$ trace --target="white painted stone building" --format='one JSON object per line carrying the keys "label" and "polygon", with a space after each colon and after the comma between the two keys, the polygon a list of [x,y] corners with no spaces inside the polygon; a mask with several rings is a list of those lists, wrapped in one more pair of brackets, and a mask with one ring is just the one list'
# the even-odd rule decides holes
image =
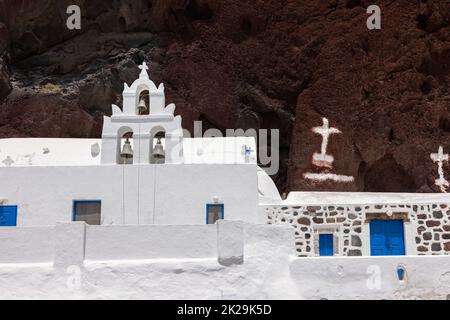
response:
{"label": "white painted stone building", "polygon": [[[245,137],[209,138],[183,138],[180,116],[174,116],[175,104],[165,105],[164,84],[157,86],[150,80],[144,63],[139,77],[129,88],[126,83],[123,95],[123,110],[113,104],[111,117],[104,117],[102,139],[0,139],[0,175],[3,182],[0,186],[0,205],[14,207],[17,212],[8,224],[19,227],[50,225],[63,221],[82,221],[86,219],[95,224],[205,224],[207,220],[207,210],[211,210],[209,221],[213,214],[226,215],[225,219],[264,222],[264,217],[258,216],[257,169],[256,158],[245,154],[245,148],[256,149],[254,138]],[[131,146],[132,158],[121,157],[127,138]],[[153,154],[160,137],[162,154],[157,159]],[[137,108],[140,103],[146,108]]]}
{"label": "white painted stone building", "polygon": [[[4,226],[16,226],[20,227],[53,225],[57,222],[84,221],[92,225],[165,225],[214,224],[217,219],[238,220],[253,223],[285,223],[295,227],[297,255],[302,256],[333,255],[377,255],[376,250],[380,255],[450,254],[450,200],[448,194],[428,194],[308,193],[292,192],[286,200],[282,200],[272,180],[257,164],[255,155],[245,150],[257,150],[253,137],[228,137],[192,138],[184,136],[180,116],[176,116],[174,103],[166,106],[163,83],[157,87],[149,78],[145,61],[138,79],[130,86],[124,85],[122,109],[113,104],[111,117],[104,117],[102,139],[0,139],[0,196],[1,220]],[[328,170],[332,167],[333,157],[326,154],[330,134],[341,133],[337,128],[330,128],[328,119],[324,119],[324,126],[312,129],[324,137],[320,153],[313,154],[313,163]],[[336,183],[346,182],[340,175],[317,173],[312,179],[325,179],[337,177]],[[400,246],[396,249],[376,248],[374,242],[381,236],[385,238],[386,246]],[[389,235],[389,228],[398,228],[394,235]]]}
{"label": "white painted stone building", "polygon": [[[164,84],[157,86],[149,78],[145,61],[138,79],[130,86],[124,85],[122,109],[113,104],[111,117],[104,117],[102,139],[0,139],[0,225],[22,227],[54,225],[58,222],[84,221],[91,225],[196,225],[213,224],[219,219],[244,221],[250,223],[288,224],[295,228],[297,256],[341,255],[346,256],[440,254],[450,254],[450,199],[448,194],[397,194],[292,192],[286,200],[282,200],[271,178],[257,165],[256,152],[250,154],[246,150],[257,151],[253,137],[225,137],[193,138],[187,137],[181,126],[181,117],[175,115],[175,104],[165,104]],[[328,119],[324,119],[324,126],[312,130],[324,137],[321,152],[313,155],[313,163],[327,170],[328,174],[310,174],[312,179],[334,179],[337,184],[354,178],[329,173],[335,159],[326,153],[330,135],[341,133],[337,128],[330,127]],[[439,160],[446,160],[440,148]],[[444,175],[440,161],[440,174]]]}
{"label": "white painted stone building", "polygon": [[[122,108],[112,105],[112,117],[104,117],[102,139],[0,139],[0,274],[0,298],[31,297],[47,292],[42,298],[56,298],[62,292],[73,298],[338,298],[377,298],[444,297],[450,290],[450,198],[448,194],[341,193],[329,192],[292,192],[283,200],[271,178],[257,165],[255,140],[250,137],[217,137],[189,138],[181,128],[181,116],[175,116],[175,105],[165,105],[164,85],[157,86],[150,80],[144,62],[139,78],[130,86],[125,84]],[[312,155],[313,162],[326,173],[305,173],[305,178],[316,182],[326,178],[342,184],[353,179],[332,171],[333,157],[326,153],[329,135],[341,133],[324,118],[324,126],[312,129],[325,138],[320,152]],[[365,276],[373,265],[378,266],[387,286],[376,289],[368,288]],[[68,269],[76,266],[86,280],[75,290],[65,286]],[[431,156],[430,163],[438,162],[440,177],[437,181],[445,192],[447,184],[442,164],[448,157],[440,147],[438,154]],[[177,290],[163,290],[167,284]],[[162,273],[165,284],[157,282]],[[210,282],[199,281],[207,276]],[[248,288],[250,282],[258,285]]]}

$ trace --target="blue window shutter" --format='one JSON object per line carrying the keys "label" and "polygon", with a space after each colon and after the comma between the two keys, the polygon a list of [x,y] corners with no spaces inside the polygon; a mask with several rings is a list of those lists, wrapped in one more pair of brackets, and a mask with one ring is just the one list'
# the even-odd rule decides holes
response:
{"label": "blue window shutter", "polygon": [[16,226],[17,224],[17,206],[0,206],[0,227],[5,227]]}

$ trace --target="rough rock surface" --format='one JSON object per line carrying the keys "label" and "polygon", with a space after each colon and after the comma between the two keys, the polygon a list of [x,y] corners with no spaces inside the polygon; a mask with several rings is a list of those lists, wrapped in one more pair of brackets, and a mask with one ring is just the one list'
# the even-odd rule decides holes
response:
{"label": "rough rock surface", "polygon": [[[99,136],[102,114],[108,114],[112,103],[119,104],[124,81],[129,83],[137,76],[136,66],[144,59],[150,61],[151,78],[166,83],[167,100],[177,104],[177,112],[183,116],[184,127],[192,129],[194,120],[203,120],[203,128],[279,128],[281,132],[281,170],[274,178],[281,190],[336,190],[437,192],[434,182],[438,172],[429,155],[443,145],[446,152],[450,152],[450,0],[420,0],[376,1],[382,9],[382,31],[366,29],[366,8],[374,2],[365,0],[152,0],[81,0],[77,1],[55,0],[0,1],[0,102],[0,136]],[[355,184],[312,183],[302,177],[305,172],[318,172],[311,164],[312,153],[320,151],[321,137],[311,132],[311,127],[320,126],[322,117],[327,117],[343,134],[331,136],[329,151],[335,158],[333,172],[354,176]],[[68,30],[66,8],[75,2],[82,8],[82,28],[78,31]],[[444,168],[448,178],[449,168],[447,164]]]}

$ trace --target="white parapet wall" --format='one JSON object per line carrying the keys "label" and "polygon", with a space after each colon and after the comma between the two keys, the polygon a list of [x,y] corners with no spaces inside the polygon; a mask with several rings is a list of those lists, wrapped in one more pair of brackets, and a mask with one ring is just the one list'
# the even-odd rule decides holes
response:
{"label": "white parapet wall", "polygon": [[[220,221],[215,225],[184,225],[88,226],[83,223],[59,223],[54,227],[0,228],[2,251],[0,258],[0,299],[220,299],[446,299],[450,292],[450,256],[339,257],[309,257],[299,258],[295,256],[294,230],[291,226],[250,224],[237,221]],[[400,266],[404,271],[404,278],[400,281],[397,271]]]}
{"label": "white parapet wall", "polygon": [[[307,299],[416,299],[450,299],[450,256],[381,256],[379,257],[328,257],[306,258],[296,258],[290,265],[292,280],[300,285],[300,295]],[[398,271],[399,267],[404,270],[403,280],[399,279]]]}
{"label": "white parapet wall", "polygon": [[53,227],[26,227],[20,228],[12,227],[0,228],[0,239],[2,250],[0,257],[0,264],[43,263],[51,263],[57,268],[65,268],[72,265],[81,265],[86,262],[105,261],[119,261],[165,259],[218,259],[242,261],[244,244],[243,229],[243,223],[236,221],[222,221],[215,225],[119,225],[93,226],[87,225],[83,222],[65,223],[58,223]]}
{"label": "white parapet wall", "polygon": [[196,225],[186,226],[168,225],[164,226],[158,225],[137,225],[133,226],[86,226],[86,241],[85,260],[90,261],[131,260],[145,259],[210,258],[217,257],[218,233],[216,225]]}
{"label": "white parapet wall", "polygon": [[[292,227],[248,224],[237,221],[220,221],[215,225],[184,225],[88,226],[83,223],[59,223],[53,228],[27,228],[26,232],[36,237],[40,235],[36,242],[21,237],[25,228],[0,228],[0,237],[7,246],[0,264],[0,299],[72,299],[76,298],[85,299],[211,299],[234,298],[249,299],[255,298],[268,299],[281,297],[294,298],[297,291],[294,284],[289,279],[289,262],[294,253],[294,239]],[[30,255],[35,249],[42,244],[43,248]]]}
{"label": "white parapet wall", "polygon": [[0,246],[1,250],[0,259],[0,264],[9,263],[36,263],[53,261],[55,248],[55,227],[25,227],[23,228],[8,227],[0,229]]}

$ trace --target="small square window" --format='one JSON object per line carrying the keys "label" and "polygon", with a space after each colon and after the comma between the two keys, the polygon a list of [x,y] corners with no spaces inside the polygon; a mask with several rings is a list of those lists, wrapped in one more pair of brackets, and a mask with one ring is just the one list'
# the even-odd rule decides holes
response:
{"label": "small square window", "polygon": [[333,234],[326,234],[324,233],[319,235],[319,255],[322,256],[333,256],[334,254],[334,238]]}
{"label": "small square window", "polygon": [[214,224],[219,220],[223,220],[224,218],[224,205],[222,204],[208,204],[207,207],[207,224]]}
{"label": "small square window", "polygon": [[17,224],[17,206],[0,206],[0,227],[9,227],[16,226]]}
{"label": "small square window", "polygon": [[74,201],[74,208],[73,221],[83,221],[89,225],[101,225],[101,201]]}

